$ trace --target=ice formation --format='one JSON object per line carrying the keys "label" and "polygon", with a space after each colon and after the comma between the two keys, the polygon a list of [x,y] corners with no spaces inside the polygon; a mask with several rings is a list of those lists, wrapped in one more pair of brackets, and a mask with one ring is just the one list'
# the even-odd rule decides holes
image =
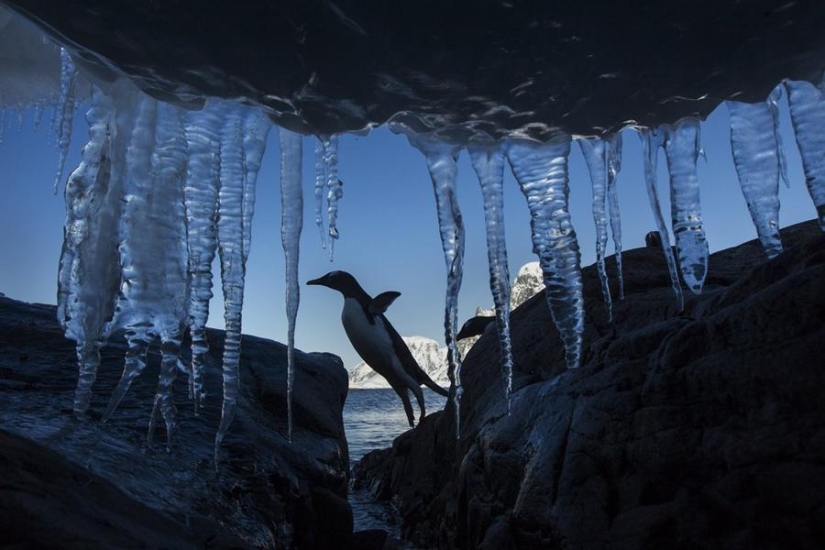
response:
{"label": "ice formation", "polygon": [[[192,362],[185,368],[196,412],[204,403],[203,370],[207,362],[206,325],[212,293],[212,262],[219,252],[227,333],[222,368],[224,385],[222,416],[216,436],[215,457],[230,425],[237,401],[245,266],[249,254],[256,182],[271,122],[260,110],[228,100],[209,98],[201,108],[186,111],[148,96],[124,77],[95,80],[86,117],[90,133],[79,164],[66,182],[66,226],[58,279],[58,316],[67,336],[75,341],[79,375],[72,410],[80,417],[88,410],[101,349],[114,330],[123,330],[128,344],[122,377],[103,415],[108,420],[145,366],[148,345],[161,340],[161,370],[150,421],[149,438],[162,417],[170,440],[177,426],[171,389],[178,371],[180,344],[186,327],[192,336]],[[562,137],[549,126],[536,124],[537,133],[517,133],[504,140],[482,143],[483,123],[472,141],[452,133],[453,142],[429,135],[410,135],[410,141],[425,154],[435,195],[444,256],[448,274],[444,320],[454,376],[456,404],[461,395],[460,357],[455,344],[457,297],[462,278],[463,228],[455,191],[456,155],[466,142],[483,191],[491,278],[508,397],[512,390],[512,360],[509,336],[509,279],[504,234],[502,179],[505,154],[531,210],[532,240],[542,268],[548,304],[564,345],[567,367],[577,367],[582,354],[583,307],[579,248],[567,205],[569,137]],[[680,310],[683,306],[682,287],[659,202],[656,172],[659,147],[664,148],[669,170],[672,223],[682,278],[695,293],[701,289],[707,269],[707,246],[701,221],[696,165],[699,152],[699,121],[686,118],[676,124],[639,129],[643,142],[646,186]],[[765,250],[770,256],[782,251],[777,232],[777,183],[786,171],[777,129],[777,90],[764,102],[751,105],[730,101],[732,150],[741,186]],[[294,381],[294,331],[299,299],[297,281],[302,212],[300,135],[281,132],[282,243],[287,261],[288,375],[289,433],[292,437],[292,400]],[[621,166],[621,134],[579,142],[592,173],[599,273],[605,298],[610,303],[604,264],[608,221],[612,230],[618,270],[619,296],[623,296],[621,265],[621,229],[616,179]],[[825,125],[825,83],[785,81],[794,129],[803,161],[807,184],[821,225],[825,230],[825,140],[820,129]],[[5,129],[12,110],[34,105],[36,127],[46,104],[57,104],[54,133],[59,152],[58,183],[72,129],[77,73],[69,53],[52,51],[60,60],[60,86],[8,87],[3,74],[0,133]],[[316,146],[315,221],[332,257],[342,185],[337,173],[337,137],[329,129]],[[554,138],[544,143],[522,139],[525,135]],[[323,198],[326,194],[328,226],[324,227]],[[416,121],[414,113],[399,120]],[[502,136],[497,126],[490,135]]]}
{"label": "ice formation", "polygon": [[609,145],[601,139],[580,139],[578,142],[588,167],[591,179],[593,199],[592,211],[597,235],[596,246],[597,268],[609,321],[612,321],[612,302],[605,265],[605,252],[607,244],[607,237],[606,190],[609,171],[608,159],[609,155]]}
{"label": "ice formation", "polygon": [[565,349],[565,359],[568,368],[576,368],[580,364],[584,323],[583,285],[580,264],[580,251],[568,208],[568,157],[570,150],[570,136],[566,136],[542,145],[525,141],[513,141],[508,150],[508,157],[514,174],[527,201],[531,216],[531,227],[534,253],[538,255],[544,278],[546,299],[554,322],[558,330]]}
{"label": "ice formation", "polygon": [[218,100],[209,100],[202,110],[189,112],[184,117],[184,127],[189,150],[189,161],[184,193],[186,211],[189,291],[187,324],[191,335],[191,360],[189,368],[189,396],[193,401],[196,414],[206,397],[203,387],[203,370],[206,364],[209,347],[206,335],[206,323],[208,319],[210,301],[212,297],[212,266],[217,250],[217,230],[218,194],[220,183],[220,131],[227,104]]}
{"label": "ice formation", "polygon": [[338,201],[343,197],[343,185],[338,176],[337,164],[338,162],[338,137],[334,135],[323,139],[324,158],[327,186],[328,222],[329,248],[330,261],[334,260],[334,243],[339,237],[339,232],[337,227]]}
{"label": "ice formation", "polygon": [[510,309],[510,280],[506,248],[503,203],[503,172],[505,161],[505,152],[501,145],[476,145],[467,147],[481,186],[484,207],[490,280],[490,286],[493,296],[496,313],[496,323],[498,331],[502,364],[505,380],[505,390],[509,409],[512,390],[512,375],[513,363],[509,321]]}
{"label": "ice formation", "polygon": [[298,281],[298,267],[300,238],[303,222],[302,166],[302,136],[283,129],[280,134],[281,156],[281,238],[284,251],[287,287],[286,294],[286,307],[288,322],[288,355],[287,384],[288,435],[290,441],[292,440],[293,422],[294,358],[294,335],[300,295],[300,289]]}
{"label": "ice formation", "polygon": [[622,261],[622,244],[621,217],[618,197],[617,184],[618,175],[621,169],[622,149],[622,134],[617,132],[606,138],[607,154],[607,192],[611,230],[614,246],[619,293],[619,299],[624,299],[624,285]]}
{"label": "ice formation", "polygon": [[55,131],[59,152],[58,167],[54,185],[54,193],[57,194],[59,184],[62,179],[65,164],[71,139],[75,106],[75,81],[77,74],[77,70],[66,48],[61,48],[61,86],[59,100],[56,110]]}
{"label": "ice formation", "polygon": [[825,131],[825,76],[818,86],[802,81],[786,81],[785,85],[788,91],[788,100],[797,143],[801,156],[808,190],[815,206],[820,227],[825,232],[825,153]]}
{"label": "ice formation", "polygon": [[670,176],[670,191],[672,228],[678,256],[678,262],[684,282],[696,294],[700,293],[707,273],[708,247],[702,223],[697,166],[698,157],[701,153],[699,120],[690,118],[682,120],[666,130],[664,147]]}
{"label": "ice formation", "polygon": [[326,248],[327,238],[327,234],[323,216],[323,204],[324,191],[326,187],[326,165],[324,157],[324,146],[322,141],[316,138],[314,154],[315,156],[315,180],[314,189],[315,211],[315,223],[319,232],[322,247]]}
{"label": "ice formation", "polygon": [[782,172],[782,158],[777,125],[777,95],[781,88],[777,88],[767,101],[753,104],[731,101],[727,102],[730,118],[731,144],[733,158],[742,192],[762,246],[768,258],[774,257],[782,252],[782,244],[779,232],[779,179]]}
{"label": "ice formation", "polygon": [[657,178],[658,150],[663,145],[665,131],[661,129],[641,129],[639,134],[642,142],[645,180],[646,188],[651,208],[657,227],[671,280],[672,285],[677,301],[677,310],[682,311],[684,307],[684,299],[670,242],[669,235],[661,210],[658,193]]}
{"label": "ice formation", "polygon": [[408,134],[409,142],[421,151],[425,156],[435,196],[439,229],[447,272],[444,322],[445,340],[447,347],[448,374],[453,386],[452,397],[456,422],[456,438],[460,438],[460,400],[462,395],[461,378],[461,358],[456,340],[458,328],[458,297],[463,277],[464,237],[463,223],[456,192],[457,160],[460,151],[460,147],[442,142],[436,139]]}

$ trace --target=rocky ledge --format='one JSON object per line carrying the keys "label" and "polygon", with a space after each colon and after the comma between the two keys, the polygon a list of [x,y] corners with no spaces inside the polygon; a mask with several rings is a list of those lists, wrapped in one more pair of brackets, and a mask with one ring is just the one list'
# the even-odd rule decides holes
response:
{"label": "rocky ledge", "polygon": [[[462,372],[465,388],[461,409],[461,439],[456,442],[454,411],[449,407],[395,440],[392,448],[368,454],[354,470],[355,483],[369,488],[377,499],[395,498],[402,515],[402,533],[419,547],[466,548],[820,548],[825,547],[825,413],[821,402],[825,384],[825,292],[825,237],[811,221],[782,231],[786,252],[767,262],[756,240],[712,255],[706,287],[701,296],[686,295],[685,310],[679,314],[660,249],[636,249],[624,254],[626,299],[614,301],[614,322],[607,321],[595,268],[585,269],[586,334],[583,365],[575,371],[563,371],[563,351],[541,294],[514,312],[511,323],[516,377],[509,416],[503,394],[496,336],[488,332],[469,353]],[[615,298],[615,262],[607,262]]]}
{"label": "rocky ledge", "polygon": [[241,383],[237,414],[222,447],[219,471],[213,463],[213,440],[220,416],[222,331],[210,331],[211,363],[206,374],[207,405],[196,417],[186,394],[186,375],[179,376],[175,387],[179,418],[178,434],[168,453],[163,432],[159,427],[154,444],[145,443],[160,362],[159,350],[151,350],[147,370],[136,380],[115,415],[104,425],[98,419],[121,373],[126,344],[116,335],[105,349],[88,420],[80,421],[72,417],[71,406],[77,374],[73,343],[63,338],[52,306],[25,304],[0,296],[0,546],[82,548],[116,547],[183,548],[282,548],[292,545],[302,548],[345,547],[352,534],[352,514],[347,501],[348,455],[341,414],[347,391],[347,377],[339,358],[328,354],[296,353],[295,430],[292,444],[287,439],[285,392],[286,348],[281,344],[245,335],[242,346]]}

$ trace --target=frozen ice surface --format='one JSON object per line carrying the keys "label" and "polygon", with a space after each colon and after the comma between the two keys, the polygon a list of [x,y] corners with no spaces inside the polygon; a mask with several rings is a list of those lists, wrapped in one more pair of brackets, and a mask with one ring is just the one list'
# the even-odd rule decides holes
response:
{"label": "frozen ice surface", "polygon": [[700,195],[696,166],[700,151],[700,122],[695,119],[684,119],[666,130],[664,147],[670,175],[670,193],[672,226],[682,278],[693,293],[697,294],[701,292],[707,272],[709,250],[702,223]]}
{"label": "frozen ice surface", "polygon": [[567,368],[579,367],[582,350],[582,336],[584,328],[584,314],[583,287],[580,263],[580,251],[568,208],[569,183],[568,178],[568,157],[570,150],[570,137],[566,136],[558,141],[541,144],[519,140],[511,142],[508,152],[511,167],[525,197],[531,214],[531,228],[534,252],[538,255],[544,278],[546,299],[554,322],[564,345]]}

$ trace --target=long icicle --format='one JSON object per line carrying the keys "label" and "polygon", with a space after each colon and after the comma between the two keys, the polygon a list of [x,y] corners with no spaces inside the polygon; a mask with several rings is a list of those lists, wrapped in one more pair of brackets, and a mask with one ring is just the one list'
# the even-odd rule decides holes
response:
{"label": "long icicle", "polygon": [[624,286],[622,256],[622,242],[621,219],[617,188],[618,175],[621,169],[622,153],[622,134],[618,132],[608,137],[606,141],[608,164],[607,194],[608,200],[611,231],[613,238],[618,280],[619,299],[624,300]]}
{"label": "long icicle", "polygon": [[206,325],[208,318],[210,301],[213,297],[212,266],[217,249],[217,219],[220,161],[220,133],[226,106],[222,100],[210,98],[202,110],[188,113],[185,117],[185,133],[189,150],[189,164],[184,192],[187,222],[189,296],[187,321],[191,337],[191,362],[189,368],[189,396],[193,400],[195,413],[198,414],[206,396],[203,383],[203,373],[208,357],[209,345],[206,335]]}
{"label": "long icicle", "polygon": [[153,271],[156,266],[154,235],[155,229],[148,215],[153,197],[152,189],[151,158],[155,143],[155,131],[157,103],[136,90],[128,94],[122,91],[117,99],[119,109],[115,131],[116,141],[112,164],[114,178],[123,178],[124,199],[123,212],[119,225],[120,239],[119,251],[122,280],[117,309],[116,323],[126,329],[127,349],[123,372],[104,413],[102,420],[107,421],[117,408],[136,377],[141,374],[146,365],[146,353],[153,338],[153,323],[147,318],[156,307],[157,292],[150,292],[148,282],[155,275],[146,271]]}
{"label": "long icicle", "polygon": [[683,119],[668,131],[664,145],[670,176],[670,190],[672,226],[678,257],[678,262],[683,280],[694,294],[700,294],[707,274],[709,252],[701,215],[700,190],[697,175],[697,161],[700,154],[700,122],[696,119]]}
{"label": "long icicle", "polygon": [[456,428],[456,439],[460,439],[460,401],[463,391],[461,385],[461,357],[456,340],[458,328],[458,297],[463,277],[464,235],[463,222],[456,194],[457,159],[461,147],[448,144],[432,138],[423,138],[412,134],[407,136],[412,145],[419,149],[425,156],[435,196],[440,234],[447,273],[444,320],[445,340],[447,347],[448,375],[453,385],[452,399],[454,408]]}
{"label": "long icicle", "polygon": [[158,413],[162,414],[166,427],[168,451],[175,433],[177,412],[172,399],[172,388],[177,375],[187,302],[188,280],[184,191],[188,159],[188,150],[180,110],[171,104],[158,103],[156,145],[152,159],[154,186],[158,196],[169,204],[158,204],[154,210],[159,214],[157,225],[163,226],[164,232],[161,242],[164,249],[161,257],[165,265],[163,279],[157,282],[167,296],[172,297],[165,302],[173,307],[169,312],[156,320],[156,329],[161,341],[161,370],[147,437],[147,442],[151,443]]}
{"label": "long icicle", "polygon": [[490,283],[496,311],[496,321],[499,337],[502,366],[505,384],[505,393],[509,412],[512,389],[513,362],[509,323],[510,305],[510,283],[505,236],[503,204],[503,171],[505,159],[501,145],[473,146],[468,147],[473,167],[478,177],[481,186],[484,204]]}
{"label": "long icicle", "polygon": [[676,296],[677,308],[680,313],[684,308],[684,299],[673,253],[670,242],[669,235],[661,210],[657,185],[657,170],[658,150],[662,146],[664,130],[656,130],[644,128],[639,130],[639,135],[642,142],[645,179],[647,192],[651,208],[657,227],[671,280],[673,290]]}
{"label": "long icicle", "polygon": [[288,324],[287,374],[288,439],[292,441],[294,423],[293,414],[293,397],[295,372],[294,355],[294,334],[300,296],[300,289],[298,281],[299,248],[303,217],[302,164],[302,139],[300,135],[281,128],[280,133],[281,163],[281,205],[282,209],[281,238],[285,257],[286,279],[286,308]]}
{"label": "long icicle", "polygon": [[568,157],[570,150],[570,139],[568,135],[557,141],[545,144],[539,144],[523,141],[513,141],[508,150],[508,157],[514,174],[527,201],[531,216],[531,228],[534,252],[538,255],[544,278],[546,299],[554,322],[564,345],[567,368],[578,368],[581,359],[584,325],[584,314],[583,287],[580,262],[580,251],[568,208],[569,183],[568,178]]}
{"label": "long icicle", "polygon": [[57,194],[59,184],[62,179],[66,159],[71,141],[75,106],[75,83],[77,70],[66,48],[61,48],[61,86],[59,100],[55,111],[56,123],[56,136],[59,153],[58,167],[55,179],[53,193]]}
{"label": "long icicle", "polygon": [[764,252],[771,259],[782,252],[782,244],[779,232],[779,181],[781,170],[775,122],[769,102],[750,104],[732,101],[726,101],[730,117],[730,135],[733,158],[741,189]]}
{"label": "long icicle", "polygon": [[215,438],[215,467],[218,467],[220,445],[233,419],[238,399],[243,298],[244,294],[245,268],[243,245],[244,231],[243,208],[244,199],[243,144],[240,113],[232,108],[225,117],[221,138],[220,153],[221,157],[218,225],[218,245],[221,267],[222,287],[224,299],[225,340],[223,358],[223,402],[221,420]]}
{"label": "long icicle", "polygon": [[609,168],[608,163],[608,145],[602,139],[578,139],[579,144],[589,170],[592,186],[592,211],[596,232],[596,245],[597,269],[601,285],[603,297],[607,313],[608,321],[612,323],[612,300],[610,292],[605,264],[605,252],[607,244],[607,237],[606,191]]}
{"label": "long icicle", "polygon": [[332,135],[324,140],[324,156],[326,169],[327,185],[329,252],[330,261],[334,260],[334,246],[335,242],[339,237],[339,232],[337,227],[338,203],[343,196],[343,187],[342,183],[338,177],[338,135]]}
{"label": "long icicle", "polygon": [[787,89],[792,122],[794,128],[796,140],[802,160],[808,191],[816,208],[817,218],[821,229],[825,232],[825,154],[825,130],[825,79],[818,88],[809,82],[788,80],[784,82]]}
{"label": "long icicle", "polygon": [[74,415],[81,418],[88,408],[100,360],[100,350],[108,336],[108,322],[114,314],[115,301],[120,282],[118,247],[118,221],[121,215],[122,197],[121,181],[111,179],[111,149],[110,126],[113,122],[114,107],[110,98],[98,89],[92,88],[91,105],[86,116],[89,127],[89,140],[82,150],[81,163],[69,177],[65,191],[67,214],[58,280],[58,317],[67,337],[75,341],[79,373],[73,408]]}

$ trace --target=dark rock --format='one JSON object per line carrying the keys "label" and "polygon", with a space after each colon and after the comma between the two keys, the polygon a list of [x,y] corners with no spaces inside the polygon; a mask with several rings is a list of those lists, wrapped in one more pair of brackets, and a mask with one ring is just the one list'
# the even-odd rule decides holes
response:
{"label": "dark rock", "polygon": [[645,236],[645,246],[648,248],[656,248],[662,246],[661,234],[657,231],[649,231]]}
{"label": "dark rock", "polygon": [[437,130],[455,140],[514,134],[545,140],[561,131],[581,135],[599,135],[636,122],[653,126],[693,115],[705,116],[724,99],[759,102],[784,78],[819,80],[825,65],[825,12],[817,2],[695,0],[691,2],[607,2],[591,0],[564,3],[452,1],[425,0],[403,4],[357,0],[326,2],[299,0],[229,2],[225,0],[178,0],[174,2],[112,2],[108,0],[6,0],[6,4],[39,24],[75,51],[77,61],[88,73],[111,79],[111,65],[131,76],[137,85],[156,98],[197,107],[207,95],[245,99],[266,106],[279,125],[297,131],[322,135],[363,129],[392,120],[418,131]]}
{"label": "dark rock", "polygon": [[[389,455],[355,470],[356,483],[381,486],[380,496],[395,499],[403,518],[402,533],[422,547],[465,548],[822,548],[825,542],[821,521],[825,507],[825,410],[819,405],[825,385],[825,358],[820,347],[825,338],[825,237],[812,221],[782,231],[786,252],[767,262],[756,240],[712,255],[707,285],[703,295],[686,294],[685,310],[678,314],[661,250],[639,249],[624,253],[626,300],[614,302],[615,324],[607,323],[594,267],[584,272],[587,317],[584,360],[581,368],[565,372],[561,346],[541,295],[514,311],[511,322],[516,371],[511,415],[507,415],[495,335],[484,336],[470,352],[463,367],[462,440],[456,444],[453,409],[449,405],[441,415],[396,439]],[[608,272],[615,274],[615,263],[608,261]]]}
{"label": "dark rock", "polygon": [[[195,416],[186,394],[186,376],[179,376],[173,393],[178,410],[178,433],[168,453],[160,429],[155,443],[146,444],[146,432],[159,372],[159,350],[151,348],[147,369],[134,383],[113,417],[104,425],[97,420],[121,374],[125,345],[121,335],[115,335],[104,351],[88,419],[83,422],[72,417],[71,407],[76,381],[74,343],[63,338],[52,306],[26,304],[0,297],[0,398],[1,431],[0,545],[8,541],[28,548],[58,545],[62,548],[115,547],[201,547],[324,548],[347,541],[352,532],[352,513],[347,502],[348,456],[342,417],[348,378],[337,356],[296,352],[295,425],[292,444],[286,438],[286,349],[282,344],[247,336],[242,337],[241,386],[236,415],[222,446],[219,472],[214,471],[213,442],[220,416],[222,331],[208,331],[212,347],[205,379],[208,398],[199,416]],[[26,353],[30,360],[21,364],[18,358]]]}

